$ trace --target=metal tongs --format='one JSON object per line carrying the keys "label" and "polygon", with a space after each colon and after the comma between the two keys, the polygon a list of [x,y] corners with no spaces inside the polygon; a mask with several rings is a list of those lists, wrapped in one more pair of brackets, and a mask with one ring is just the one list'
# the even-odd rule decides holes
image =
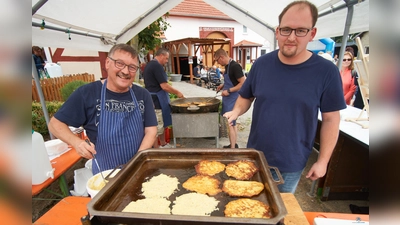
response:
{"label": "metal tongs", "polygon": [[[102,178],[105,183],[106,181],[106,180],[103,174],[101,169],[100,168],[97,160],[94,154],[91,152],[92,156],[93,156],[93,160],[95,163],[97,167],[100,172]],[[85,141],[90,147],[91,145],[89,139],[85,139]]]}

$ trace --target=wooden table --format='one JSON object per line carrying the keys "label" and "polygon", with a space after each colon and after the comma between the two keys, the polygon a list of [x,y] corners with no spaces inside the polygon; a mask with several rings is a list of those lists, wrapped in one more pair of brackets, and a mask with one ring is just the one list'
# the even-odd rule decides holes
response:
{"label": "wooden table", "polygon": [[76,163],[82,158],[78,155],[74,148],[71,148],[70,150],[58,157],[50,161],[53,168],[55,169],[54,174],[54,178],[50,178],[41,184],[37,185],[32,185],[32,196],[39,194],[42,190],[49,186],[52,183],[59,178],[60,187],[63,193],[63,197],[65,197],[69,195],[69,193],[67,183],[64,175],[63,174]]}
{"label": "wooden table", "polygon": [[[82,225],[80,218],[88,214],[86,204],[92,199],[88,197],[84,197],[68,196],[58,203],[45,214],[32,224],[37,225]],[[285,220],[285,225],[309,225],[307,219],[293,194],[289,193],[282,193],[281,195],[288,213],[284,220]]]}
{"label": "wooden table", "polygon": [[[369,197],[369,129],[364,129],[359,125],[352,122],[345,121],[346,118],[358,116],[361,110],[347,105],[347,108],[340,111],[341,116],[339,137],[329,162],[326,175],[318,180],[318,194],[321,195],[321,200],[367,200]],[[319,134],[320,130],[321,122],[319,120],[315,142],[318,147],[320,140]],[[369,121],[365,121],[364,124],[369,124]]]}

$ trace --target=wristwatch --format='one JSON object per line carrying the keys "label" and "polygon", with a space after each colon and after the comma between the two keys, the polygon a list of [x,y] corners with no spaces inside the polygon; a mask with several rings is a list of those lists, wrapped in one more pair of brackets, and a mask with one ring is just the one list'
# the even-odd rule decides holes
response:
{"label": "wristwatch", "polygon": [[231,93],[230,88],[228,88],[227,91],[229,94]]}

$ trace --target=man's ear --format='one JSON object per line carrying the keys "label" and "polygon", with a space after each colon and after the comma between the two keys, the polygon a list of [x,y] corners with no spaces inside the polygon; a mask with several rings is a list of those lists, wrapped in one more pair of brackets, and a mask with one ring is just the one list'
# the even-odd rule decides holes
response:
{"label": "man's ear", "polygon": [[311,32],[310,41],[309,39],[310,43],[314,38],[315,37],[317,32],[317,28],[315,27],[313,28],[312,28],[310,32]]}
{"label": "man's ear", "polygon": [[111,61],[107,56],[105,63],[105,68],[106,70],[109,69],[110,65],[110,61]]}

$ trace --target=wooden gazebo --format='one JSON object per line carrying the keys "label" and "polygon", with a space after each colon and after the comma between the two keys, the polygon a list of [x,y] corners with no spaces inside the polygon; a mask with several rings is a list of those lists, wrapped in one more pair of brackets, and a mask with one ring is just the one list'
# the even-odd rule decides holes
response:
{"label": "wooden gazebo", "polygon": [[[229,39],[225,39],[217,38],[216,39],[210,38],[183,38],[185,39],[173,40],[175,41],[164,42],[163,45],[165,48],[169,49],[170,53],[170,60],[172,68],[171,67],[172,71],[176,73],[181,74],[180,67],[180,62],[179,57],[191,57],[196,56],[199,50],[203,56],[203,64],[208,65],[213,65],[214,61],[213,57],[214,53],[217,49],[222,48],[226,49],[230,52],[231,47],[231,43]],[[193,83],[193,70],[192,66],[189,66],[190,76],[190,82]],[[174,62],[176,59],[176,68]]]}
{"label": "wooden gazebo", "polygon": [[[250,57],[253,55],[252,53],[255,47],[256,55],[255,59],[251,58],[250,58],[250,62],[258,58],[258,47],[262,47],[262,44],[260,44],[252,42],[246,40],[242,40],[233,46],[233,51],[237,52],[235,53],[236,57],[234,60],[241,64],[242,68],[246,68],[246,60],[247,54],[246,56],[247,49],[250,49]],[[239,58],[240,50],[241,50],[241,56],[239,61]]]}

